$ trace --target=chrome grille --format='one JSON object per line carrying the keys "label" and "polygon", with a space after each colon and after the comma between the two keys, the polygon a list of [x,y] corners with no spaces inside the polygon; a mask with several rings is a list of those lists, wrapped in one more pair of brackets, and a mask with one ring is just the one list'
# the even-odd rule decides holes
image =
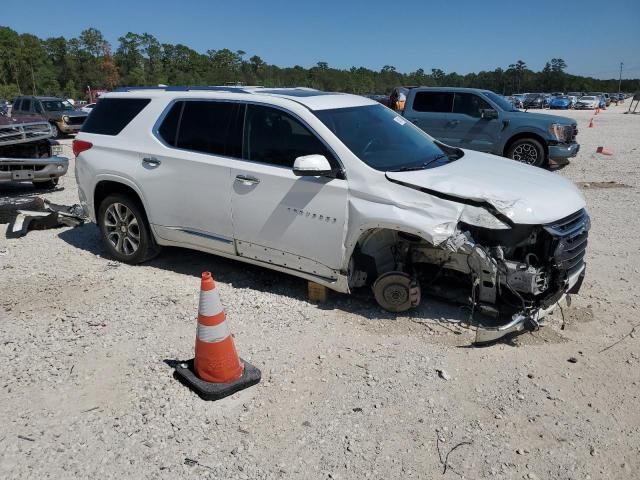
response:
{"label": "chrome grille", "polygon": [[10,125],[0,125],[0,146],[28,142],[35,140],[48,138],[52,136],[52,132],[49,122],[41,122],[39,123],[20,124]]}
{"label": "chrome grille", "polygon": [[590,228],[590,218],[584,209],[579,211],[562,219],[547,225],[543,228],[553,237],[552,248],[552,253],[556,268],[570,275],[579,270],[583,266],[588,240],[588,232]]}

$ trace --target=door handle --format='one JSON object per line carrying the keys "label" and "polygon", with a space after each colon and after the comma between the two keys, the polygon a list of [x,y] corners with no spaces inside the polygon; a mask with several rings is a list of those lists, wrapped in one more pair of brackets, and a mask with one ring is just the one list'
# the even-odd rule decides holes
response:
{"label": "door handle", "polygon": [[244,185],[252,185],[259,184],[260,180],[257,178],[251,176],[243,175],[238,175],[235,177],[236,181],[240,182]]}
{"label": "door handle", "polygon": [[161,165],[161,161],[154,157],[144,157],[142,160],[143,164],[151,168],[156,168]]}

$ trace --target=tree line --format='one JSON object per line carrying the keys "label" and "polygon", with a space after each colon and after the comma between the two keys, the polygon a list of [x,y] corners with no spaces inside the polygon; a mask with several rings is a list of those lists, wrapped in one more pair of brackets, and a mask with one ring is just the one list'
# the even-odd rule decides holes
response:
{"label": "tree line", "polygon": [[[19,34],[11,28],[0,26],[0,98],[11,98],[19,94],[54,95],[77,99],[86,97],[87,87],[111,90],[118,86],[179,85],[219,85],[235,83],[273,87],[284,86],[304,86],[323,90],[365,94],[388,94],[392,88],[402,85],[449,86],[484,88],[503,94],[528,91],[596,91],[613,92],[618,90],[618,79],[603,80],[569,74],[564,59],[552,58],[539,73],[532,70],[521,59],[504,68],[463,75],[453,72],[447,73],[436,67],[427,72],[421,68],[409,73],[398,72],[393,65],[386,65],[379,71],[354,66],[349,69],[336,69],[321,61],[309,69],[301,66],[284,67],[268,64],[258,55],[249,56],[245,51],[224,48],[200,53],[182,44],[161,43],[152,35],[147,33],[139,34],[130,32],[119,38],[115,51],[100,31],[94,28],[85,29],[77,38],[52,37],[43,39],[31,34]],[[640,79],[622,80],[622,91],[632,92],[640,89]]]}

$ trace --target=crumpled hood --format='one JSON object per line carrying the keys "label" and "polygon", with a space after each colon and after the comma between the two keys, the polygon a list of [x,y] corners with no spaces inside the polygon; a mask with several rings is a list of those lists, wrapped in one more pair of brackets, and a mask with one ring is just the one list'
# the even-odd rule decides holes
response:
{"label": "crumpled hood", "polygon": [[463,199],[488,202],[500,212],[517,224],[529,224],[534,225],[545,224],[565,217],[585,207],[584,197],[572,182],[558,174],[493,155],[472,151],[464,150],[465,155],[460,159],[444,166],[422,170],[403,172],[386,172],[389,179],[414,187],[422,188]]}

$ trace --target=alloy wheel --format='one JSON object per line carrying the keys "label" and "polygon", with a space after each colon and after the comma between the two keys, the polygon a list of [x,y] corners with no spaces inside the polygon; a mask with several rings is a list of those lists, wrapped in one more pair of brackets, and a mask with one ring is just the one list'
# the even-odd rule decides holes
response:
{"label": "alloy wheel", "polygon": [[106,238],[119,253],[129,256],[134,255],[140,247],[140,228],[138,220],[131,210],[125,205],[121,203],[112,203],[107,209],[104,216],[103,222]]}
{"label": "alloy wheel", "polygon": [[529,143],[522,143],[514,149],[512,157],[513,159],[529,165],[535,165],[538,159],[538,151],[535,146]]}

